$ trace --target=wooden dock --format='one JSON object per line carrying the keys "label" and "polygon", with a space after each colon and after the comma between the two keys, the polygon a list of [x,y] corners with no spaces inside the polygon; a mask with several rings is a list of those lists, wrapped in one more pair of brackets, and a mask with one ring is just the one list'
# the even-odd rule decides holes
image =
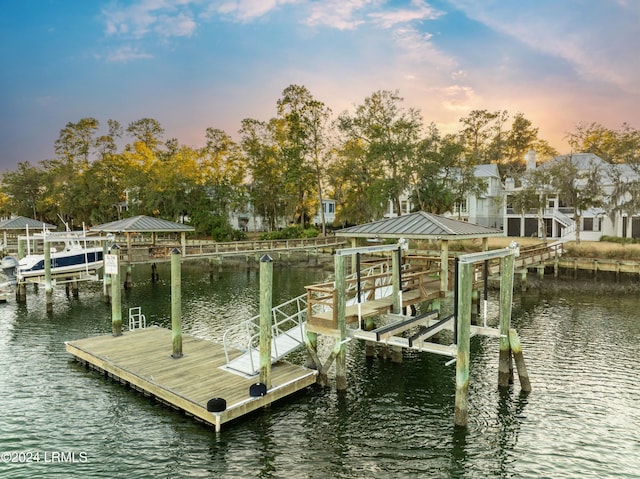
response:
{"label": "wooden dock", "polygon": [[[104,335],[66,342],[66,349],[76,360],[102,372],[112,378],[187,414],[214,427],[219,432],[222,424],[252,412],[316,383],[316,371],[281,361],[274,364],[271,369],[271,387],[264,396],[250,397],[250,387],[259,381],[259,376],[249,377],[238,375],[223,369],[226,363],[225,353],[222,345],[183,334],[183,357],[176,359],[172,358],[172,331],[164,328],[153,327],[126,332],[122,336]],[[219,412],[207,411],[208,400],[220,397],[226,401],[226,409]]]}

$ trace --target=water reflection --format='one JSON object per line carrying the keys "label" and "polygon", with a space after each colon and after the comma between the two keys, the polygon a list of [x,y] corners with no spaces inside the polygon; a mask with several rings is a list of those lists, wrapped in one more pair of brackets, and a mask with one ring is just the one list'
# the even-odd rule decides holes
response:
{"label": "water reflection", "polygon": [[[640,312],[636,296],[573,292],[570,296],[533,291],[515,298],[513,324],[518,330],[534,391],[528,395],[521,394],[517,383],[502,392],[497,388],[498,342],[492,339],[472,337],[469,425],[465,429],[452,426],[456,368],[445,366],[446,359],[425,353],[405,353],[401,365],[379,357],[365,358],[364,345],[354,340],[348,344],[348,390],[338,394],[334,388],[314,388],[229,425],[219,433],[71,361],[64,349],[64,341],[110,332],[110,306],[103,301],[101,286],[82,285],[79,298],[67,297],[63,289],[55,289],[53,314],[46,315],[43,291],[28,290],[28,305],[0,305],[0,399],[4,408],[0,420],[0,444],[4,449],[87,448],[92,462],[74,470],[64,465],[36,468],[6,469],[0,463],[0,478],[55,477],[269,477],[346,478],[433,477],[437,478],[534,477],[636,477],[640,467],[638,434],[640,389],[633,360],[640,355]],[[218,340],[227,326],[258,313],[258,270],[215,268],[212,274],[206,264],[185,267],[183,278],[183,309],[185,332]],[[149,270],[134,269],[133,287],[123,293],[123,309],[141,305],[149,323],[170,325],[170,287],[168,266],[159,265],[159,281],[151,284]],[[321,271],[303,268],[274,269],[274,303],[287,300],[304,292],[304,286],[324,277]],[[295,353],[291,360],[302,362],[305,354]]]}

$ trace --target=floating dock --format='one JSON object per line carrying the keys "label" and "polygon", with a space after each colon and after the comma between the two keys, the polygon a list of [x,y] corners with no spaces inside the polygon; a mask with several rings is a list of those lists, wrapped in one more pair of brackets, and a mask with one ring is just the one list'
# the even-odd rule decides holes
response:
{"label": "floating dock", "polygon": [[[172,333],[169,329],[154,327],[125,332],[120,336],[106,335],[87,338],[66,342],[66,350],[77,360],[142,393],[215,427],[216,431],[220,431],[222,424],[250,413],[303,389],[315,383],[317,371],[280,361],[271,366],[271,388],[262,396],[250,396],[250,388],[259,381],[259,376],[249,377],[236,374],[222,368],[226,365],[224,348],[220,344],[183,334],[183,358],[172,358]],[[218,412],[210,412],[207,408],[208,401],[215,398],[225,399],[227,408]]]}

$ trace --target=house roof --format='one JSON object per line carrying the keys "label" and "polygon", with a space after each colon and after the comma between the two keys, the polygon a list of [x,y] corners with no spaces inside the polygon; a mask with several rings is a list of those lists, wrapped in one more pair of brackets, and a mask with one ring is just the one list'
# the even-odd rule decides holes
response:
{"label": "house roof", "polygon": [[141,215],[137,216],[99,225],[91,228],[91,231],[95,231],[115,233],[130,232],[180,232],[195,231],[194,227],[180,223],[173,222],[158,218]]}
{"label": "house roof", "polygon": [[500,176],[497,164],[483,164],[475,166],[474,175],[477,177],[489,177],[500,178]]}
{"label": "house roof", "polygon": [[342,229],[335,232],[336,236],[347,237],[425,239],[465,239],[504,236],[504,232],[498,229],[490,228],[449,218],[439,215],[419,211],[414,213]]}
{"label": "house roof", "polygon": [[0,230],[26,230],[28,226],[28,228],[32,230],[41,230],[44,228],[52,230],[57,228],[57,226],[39,221],[37,220],[21,216],[17,216],[6,220],[0,221]]}

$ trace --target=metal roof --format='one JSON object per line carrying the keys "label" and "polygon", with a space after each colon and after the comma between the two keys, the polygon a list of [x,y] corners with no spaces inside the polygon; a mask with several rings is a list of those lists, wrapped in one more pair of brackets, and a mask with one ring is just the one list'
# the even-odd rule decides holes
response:
{"label": "metal roof", "polygon": [[335,232],[336,236],[349,237],[384,238],[427,239],[465,239],[504,236],[503,231],[453,219],[439,215],[419,211],[411,214],[386,219],[366,224],[345,228]]}
{"label": "metal roof", "polygon": [[17,216],[6,220],[0,221],[0,230],[26,230],[27,227],[32,230],[42,230],[43,228],[50,229],[57,229],[56,225],[45,223],[38,220],[33,219],[21,216]]}
{"label": "metal roof", "polygon": [[180,223],[172,222],[167,220],[141,215],[124,219],[92,227],[90,230],[95,231],[115,233],[130,232],[180,232],[195,231],[194,227]]}

